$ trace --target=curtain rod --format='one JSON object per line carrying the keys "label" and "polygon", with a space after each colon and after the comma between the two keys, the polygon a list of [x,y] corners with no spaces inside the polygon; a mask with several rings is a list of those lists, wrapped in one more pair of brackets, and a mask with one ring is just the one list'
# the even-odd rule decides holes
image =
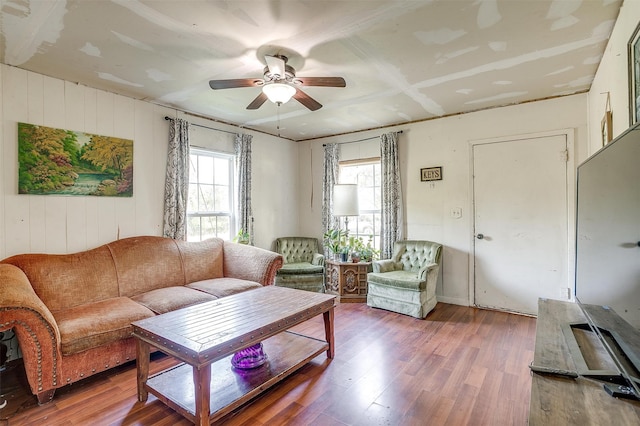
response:
{"label": "curtain rod", "polygon": [[[364,141],[371,140],[379,138],[379,136],[374,136],[376,137],[371,137],[357,140],[344,142],[337,142],[335,143],[340,145],[343,144],[347,144],[360,142]],[[395,133],[403,134],[403,130],[400,130]],[[327,145],[328,144],[323,144],[323,147]]]}
{"label": "curtain rod", "polygon": [[[189,122],[190,125],[207,129],[222,132],[232,134],[238,134],[235,132],[229,131],[210,127],[194,123],[191,123]],[[173,118],[166,116],[165,115],[165,120],[174,120]]]}

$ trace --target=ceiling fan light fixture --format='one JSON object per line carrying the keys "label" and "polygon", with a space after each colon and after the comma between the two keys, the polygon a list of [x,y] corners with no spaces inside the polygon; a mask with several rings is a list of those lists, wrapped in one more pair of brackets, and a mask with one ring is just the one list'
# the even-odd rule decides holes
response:
{"label": "ceiling fan light fixture", "polygon": [[291,98],[296,92],[295,88],[288,84],[282,83],[268,83],[270,84],[265,84],[262,88],[263,93],[267,96],[270,101],[277,104],[281,104],[288,102]]}

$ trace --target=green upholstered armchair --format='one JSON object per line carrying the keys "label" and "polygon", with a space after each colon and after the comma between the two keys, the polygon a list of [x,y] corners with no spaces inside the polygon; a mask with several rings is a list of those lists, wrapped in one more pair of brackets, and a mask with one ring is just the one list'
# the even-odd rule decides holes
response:
{"label": "green upholstered armchair", "polygon": [[368,287],[367,304],[372,307],[380,308],[423,319],[435,306],[437,302],[435,293],[442,249],[442,245],[434,242],[426,241],[408,241],[399,241],[394,244],[394,253],[391,259],[372,262],[373,271],[367,275]]}
{"label": "green upholstered armchair", "polygon": [[284,262],[282,268],[277,271],[274,285],[317,292],[323,292],[324,288],[323,284],[324,280],[324,257],[320,252],[317,238],[303,237],[282,237],[276,239],[275,246],[275,251],[279,253],[283,256]]}

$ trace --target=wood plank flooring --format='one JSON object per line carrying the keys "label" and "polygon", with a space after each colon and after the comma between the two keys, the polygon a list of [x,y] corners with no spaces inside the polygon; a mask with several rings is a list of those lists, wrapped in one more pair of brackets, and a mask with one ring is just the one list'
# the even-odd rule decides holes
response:
{"label": "wood plank flooring", "polygon": [[[528,317],[439,303],[424,321],[394,313],[368,307],[364,304],[345,303],[337,306],[335,316],[336,358],[330,362],[324,353],[289,378],[221,421],[225,425],[456,425],[527,425],[531,380],[528,366],[533,358],[536,319]],[[42,406],[32,405],[9,418],[9,426],[30,425],[70,426],[75,425],[186,425],[191,424],[152,396],[145,404],[137,402],[135,362],[58,390],[52,402]],[[320,338],[324,337],[322,315],[296,327],[297,331]],[[151,365],[158,370],[175,364],[171,358],[158,356]]]}

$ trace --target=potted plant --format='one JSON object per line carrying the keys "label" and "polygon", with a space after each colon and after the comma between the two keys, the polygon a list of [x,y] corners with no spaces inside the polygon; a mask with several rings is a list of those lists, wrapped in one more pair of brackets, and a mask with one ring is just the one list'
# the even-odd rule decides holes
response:
{"label": "potted plant", "polygon": [[250,242],[250,234],[241,228],[236,235],[233,240],[233,242],[234,242],[242,244],[249,244]]}
{"label": "potted plant", "polygon": [[333,228],[328,230],[327,230],[323,236],[324,244],[331,252],[336,258],[340,256],[341,260],[344,252],[347,256],[349,252],[347,242],[346,232],[338,228]]}
{"label": "potted plant", "polygon": [[365,245],[361,240],[362,246],[359,252],[361,259],[366,262],[371,262],[379,257],[380,251],[373,247],[373,236],[370,235],[367,243]]}
{"label": "potted plant", "polygon": [[351,249],[351,256],[352,262],[357,263],[362,259],[362,255],[365,250],[365,246],[363,241],[361,237],[349,237],[349,245]]}
{"label": "potted plant", "polygon": [[350,251],[350,247],[347,245],[343,245],[340,249],[340,261],[343,262],[347,262],[349,255]]}

